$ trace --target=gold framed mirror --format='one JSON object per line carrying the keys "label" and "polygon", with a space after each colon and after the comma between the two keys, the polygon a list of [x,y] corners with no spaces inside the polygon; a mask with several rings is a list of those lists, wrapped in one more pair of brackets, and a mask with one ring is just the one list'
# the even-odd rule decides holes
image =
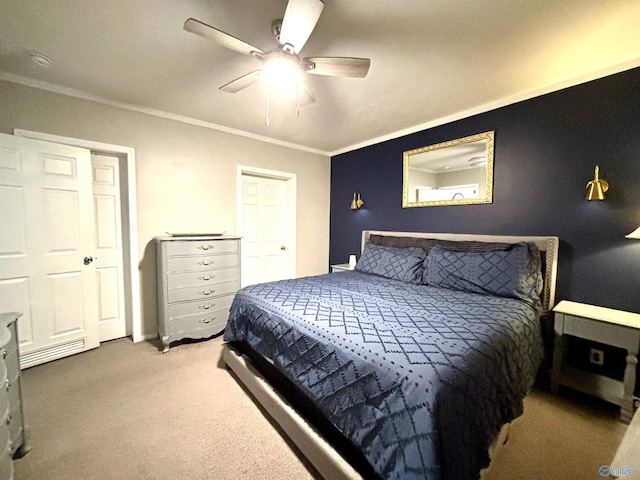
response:
{"label": "gold framed mirror", "polygon": [[494,130],[403,152],[403,208],[436,206],[479,204],[492,203],[493,193],[493,156]]}

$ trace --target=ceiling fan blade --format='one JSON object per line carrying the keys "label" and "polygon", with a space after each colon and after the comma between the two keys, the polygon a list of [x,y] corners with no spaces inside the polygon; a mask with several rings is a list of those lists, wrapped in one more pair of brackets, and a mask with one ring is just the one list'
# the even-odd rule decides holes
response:
{"label": "ceiling fan blade", "polygon": [[311,69],[306,71],[306,73],[320,75],[365,78],[369,70],[371,61],[367,58],[347,57],[308,57],[303,59],[303,62],[308,62],[315,66]]}
{"label": "ceiling fan blade", "polygon": [[282,23],[279,39],[279,43],[282,45],[288,44],[292,46],[296,54],[302,49],[316,25],[324,7],[323,0],[289,0]]}
{"label": "ceiling fan blade", "polygon": [[315,98],[313,94],[307,84],[301,81],[300,87],[298,91],[298,105],[301,107],[311,104],[315,102]]}
{"label": "ceiling fan blade", "polygon": [[233,36],[204,23],[192,18],[190,18],[184,22],[184,30],[195,34],[205,38],[214,40],[220,45],[243,54],[250,55],[254,52],[262,54],[264,52],[260,49],[249,44]]}
{"label": "ceiling fan blade", "polygon": [[228,93],[235,93],[248,87],[254,83],[259,79],[262,70],[257,70],[243,76],[239,77],[224,85],[219,88],[221,90]]}

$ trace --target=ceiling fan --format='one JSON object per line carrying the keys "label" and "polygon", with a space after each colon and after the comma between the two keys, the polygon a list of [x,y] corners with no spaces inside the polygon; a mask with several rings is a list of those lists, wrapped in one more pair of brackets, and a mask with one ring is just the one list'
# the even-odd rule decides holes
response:
{"label": "ceiling fan", "polygon": [[308,57],[300,58],[298,54],[304,46],[316,25],[324,7],[323,0],[289,0],[283,19],[274,21],[272,25],[272,32],[279,45],[266,52],[214,27],[192,18],[185,21],[184,30],[214,41],[222,46],[243,54],[252,56],[262,62],[262,68],[239,77],[220,87],[223,92],[235,93],[248,87],[260,79],[264,80],[267,85],[267,126],[270,90],[279,86],[295,90],[296,106],[296,115],[299,111],[299,107],[315,102],[315,98],[302,78],[302,74],[364,78],[367,74],[370,66],[370,59],[353,57]]}

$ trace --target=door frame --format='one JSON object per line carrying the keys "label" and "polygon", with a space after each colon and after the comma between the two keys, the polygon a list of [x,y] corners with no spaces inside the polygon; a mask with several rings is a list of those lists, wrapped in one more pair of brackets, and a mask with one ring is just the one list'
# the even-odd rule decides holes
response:
{"label": "door frame", "polygon": [[124,183],[127,198],[121,198],[123,251],[126,334],[132,336],[133,342],[139,342],[145,339],[142,334],[141,297],[140,289],[138,243],[135,151],[133,148],[81,139],[67,137],[15,128],[12,133],[17,136],[89,149],[95,153],[118,156],[126,165],[126,169],[120,169],[121,190]]}
{"label": "door frame", "polygon": [[296,238],[296,233],[297,229],[296,222],[297,174],[241,165],[237,165],[237,226],[238,236],[244,236],[243,225],[242,175],[246,175],[255,176],[285,181],[288,209],[286,219],[287,224],[286,274],[287,278],[296,278],[296,253],[297,249]]}

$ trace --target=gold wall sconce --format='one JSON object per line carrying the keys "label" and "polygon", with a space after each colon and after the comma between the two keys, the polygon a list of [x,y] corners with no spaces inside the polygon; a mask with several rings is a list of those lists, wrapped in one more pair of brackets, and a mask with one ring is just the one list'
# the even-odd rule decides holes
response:
{"label": "gold wall sconce", "polygon": [[586,199],[590,201],[593,200],[604,200],[605,197],[604,194],[608,189],[609,185],[607,181],[599,178],[599,167],[597,164],[595,167],[594,179],[588,182],[586,186]]}
{"label": "gold wall sconce", "polygon": [[353,195],[353,199],[351,203],[351,209],[354,210],[360,209],[363,205],[365,203],[361,200],[361,196],[360,193],[354,193]]}
{"label": "gold wall sconce", "polygon": [[640,227],[637,229],[625,236],[625,238],[632,239],[636,239],[640,240]]}

